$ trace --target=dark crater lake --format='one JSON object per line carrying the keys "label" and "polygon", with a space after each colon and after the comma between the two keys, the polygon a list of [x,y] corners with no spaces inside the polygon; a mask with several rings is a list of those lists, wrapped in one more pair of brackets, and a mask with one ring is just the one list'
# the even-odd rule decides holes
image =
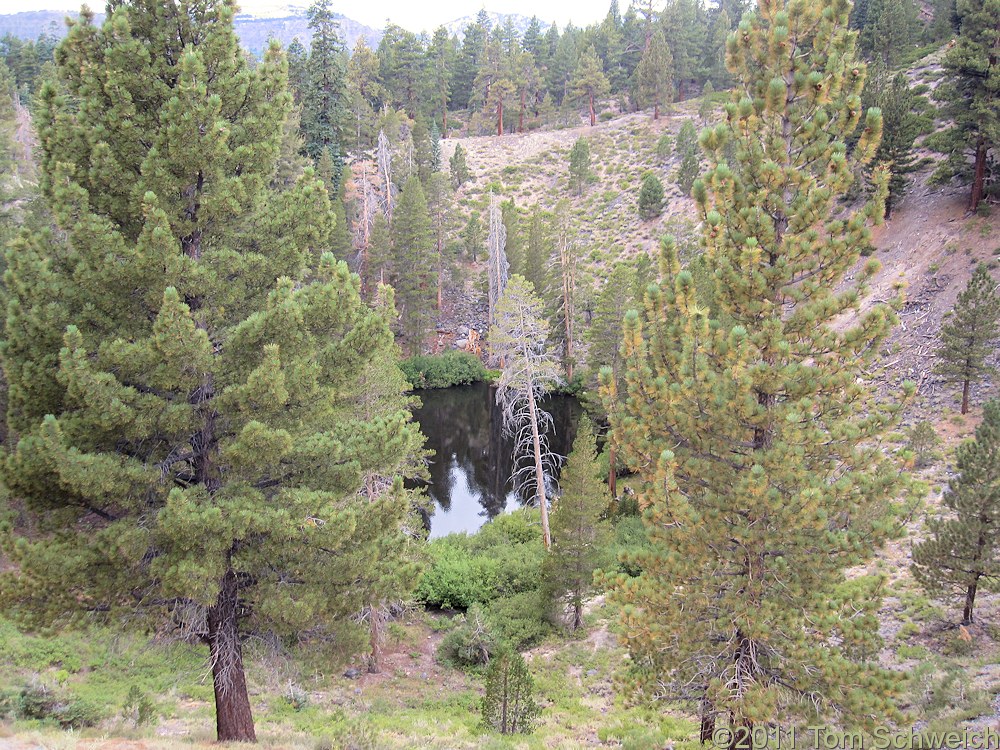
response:
{"label": "dark crater lake", "polygon": [[[495,402],[495,390],[484,383],[417,392],[423,405],[413,413],[427,439],[426,447],[434,452],[430,459],[430,480],[426,488],[434,505],[429,519],[431,539],[454,532],[474,532],[489,520],[504,512],[523,506],[533,500],[533,494],[514,487],[511,477],[515,464],[512,440],[504,434],[501,411]],[[574,397],[552,396],[540,405],[553,416],[553,424],[548,436],[550,450],[563,458],[569,452],[582,408]],[[558,476],[547,476],[547,485],[553,487]],[[519,461],[530,461],[530,455],[518,456]]]}

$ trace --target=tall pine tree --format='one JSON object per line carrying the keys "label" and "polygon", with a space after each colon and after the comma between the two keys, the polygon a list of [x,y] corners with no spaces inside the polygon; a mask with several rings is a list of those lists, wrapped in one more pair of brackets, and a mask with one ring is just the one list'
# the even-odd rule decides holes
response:
{"label": "tall pine tree", "polygon": [[961,414],[968,414],[971,387],[986,375],[995,371],[986,361],[994,351],[995,341],[1000,335],[1000,296],[997,292],[997,283],[992,277],[986,265],[981,263],[972,275],[966,288],[959,296],[955,306],[941,327],[940,337],[941,343],[936,353],[939,361],[934,370],[948,382],[962,384]]}
{"label": "tall pine tree", "polygon": [[996,183],[996,175],[990,173],[988,166],[991,152],[995,153],[1000,143],[1000,53],[1000,4],[993,0],[958,0],[956,7],[960,28],[956,44],[948,50],[942,62],[948,76],[938,93],[945,103],[944,111],[952,121],[946,140],[949,157],[935,176],[942,178],[958,177],[971,180],[969,210],[974,212]]}
{"label": "tall pine tree", "polygon": [[400,310],[401,329],[411,356],[420,354],[424,337],[431,326],[436,299],[434,233],[424,191],[419,178],[413,174],[405,184],[391,224],[392,264],[392,284],[395,289]]}
{"label": "tall pine tree", "polygon": [[592,422],[585,416],[580,421],[572,448],[560,477],[561,490],[551,518],[552,548],[543,565],[543,578],[549,597],[564,610],[567,605],[571,613],[570,628],[576,630],[583,626],[583,603],[593,587],[593,572],[605,558],[608,538],[608,524],[601,518],[610,505],[610,493],[602,480]]}
{"label": "tall pine tree", "polygon": [[[44,194],[60,232],[26,233],[8,253],[10,298],[3,356],[12,391],[8,414],[20,438],[3,466],[3,482],[32,519],[32,532],[9,549],[18,567],[0,578],[3,607],[30,623],[131,622],[141,615],[160,626],[180,627],[209,647],[219,740],[254,740],[241,646],[247,633],[319,633],[362,609],[369,594],[400,597],[414,580],[405,525],[409,506],[399,481],[375,503],[358,496],[369,471],[390,475],[415,433],[404,403],[368,420],[361,405],[362,373],[393,347],[385,313],[362,304],[357,277],[323,250],[330,236],[331,216],[327,191],[308,171],[296,186],[277,193],[269,188],[288,106],[285,60],[275,44],[251,67],[232,30],[235,3],[194,0],[182,4],[116,3],[100,29],[86,13],[57,49],[59,83],[45,85],[39,112]],[[368,564],[382,555],[392,559],[392,583]]]}
{"label": "tall pine tree", "polygon": [[659,119],[660,106],[673,100],[673,62],[671,52],[661,29],[657,28],[652,35],[650,42],[643,54],[636,72],[640,93],[646,106],[653,105],[653,120]]}
{"label": "tall pine tree", "polygon": [[975,439],[960,445],[957,452],[957,465],[959,474],[942,498],[949,515],[929,522],[930,537],[914,547],[912,569],[915,577],[931,594],[959,592],[963,597],[963,624],[973,623],[976,597],[980,586],[986,584],[993,588],[1000,579],[1000,550],[996,544],[1000,527],[1000,401],[995,400],[986,404],[982,423],[976,428]]}
{"label": "tall pine tree", "polygon": [[728,40],[728,64],[739,81],[721,123],[701,136],[712,168],[693,190],[703,223],[702,236],[720,316],[714,319],[696,297],[692,275],[681,270],[673,242],[664,243],[660,283],[647,290],[644,319],[630,312],[625,322],[626,403],[615,410],[616,388],[609,370],[601,376],[616,441],[639,480],[639,495],[650,548],[633,556],[641,576],[613,580],[613,599],[621,606],[623,633],[637,687],[653,698],[681,700],[701,710],[701,741],[711,741],[718,721],[728,726],[739,748],[754,726],[838,716],[868,727],[892,715],[896,678],[877,665],[877,579],[846,580],[845,569],[863,559],[882,530],[883,505],[897,488],[899,475],[877,446],[877,439],[892,421],[895,407],[878,404],[862,373],[895,321],[891,310],[877,305],[844,331],[833,324],[840,314],[858,309],[871,263],[857,283],[840,291],[840,282],[870,241],[867,223],[881,219],[886,177],[878,172],[875,199],[845,216],[837,200],[850,186],[854,173],[843,140],[864,123],[855,157],[867,163],[878,145],[881,125],[878,111],[862,114],[860,97],[865,71],[854,55],[854,35],[846,30],[849,4],[835,0],[764,0]]}

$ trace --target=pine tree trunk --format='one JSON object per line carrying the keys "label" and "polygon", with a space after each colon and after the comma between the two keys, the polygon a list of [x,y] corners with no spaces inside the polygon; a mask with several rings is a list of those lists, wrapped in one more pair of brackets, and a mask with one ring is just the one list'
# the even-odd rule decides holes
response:
{"label": "pine tree trunk", "polygon": [[582,601],[578,598],[574,602],[574,615],[572,628],[573,632],[583,627],[583,621],[582,617],[583,609]]}
{"label": "pine tree trunk", "polygon": [[522,89],[521,96],[521,104],[520,108],[519,117],[518,132],[523,134],[524,130],[524,114],[526,106],[526,92]]}
{"label": "pine tree trunk", "polygon": [[617,506],[616,479],[616,447],[613,440],[609,437],[609,465],[608,484],[613,506]]}
{"label": "pine tree trunk", "polygon": [[503,136],[503,104],[500,100],[497,105],[497,136]]}
{"label": "pine tree trunk", "polygon": [[443,135],[446,139],[448,136],[448,116],[447,101],[445,100],[443,107]]}
{"label": "pine tree trunk", "polygon": [[980,575],[977,573],[973,581],[969,586],[967,590],[963,614],[962,625],[969,625],[973,623],[973,613]]}
{"label": "pine tree trunk", "polygon": [[987,145],[984,137],[980,136],[976,149],[973,179],[970,198],[969,211],[976,211],[983,197],[985,189],[985,176],[987,156]]}
{"label": "pine tree trunk", "polygon": [[699,738],[701,744],[715,744],[714,737],[716,726],[715,716],[710,710],[711,707],[707,701],[703,701],[701,707],[700,729]]}
{"label": "pine tree trunk", "polygon": [[593,94],[590,94],[589,99],[589,104],[590,126],[592,127],[595,125],[596,121],[594,102],[594,98]]}
{"label": "pine tree trunk", "polygon": [[660,112],[659,111],[659,103],[655,101],[654,106],[654,113],[653,117],[654,121],[659,119]]}
{"label": "pine tree trunk", "polygon": [[531,425],[536,476],[536,491],[539,499],[544,545],[546,550],[551,550],[551,539],[549,527],[548,513],[541,453],[541,447],[534,393],[529,391],[528,396],[529,412]]}
{"label": "pine tree trunk", "polygon": [[963,391],[961,409],[961,414],[966,415],[969,409],[970,382],[970,378],[965,378],[963,385]]}
{"label": "pine tree trunk", "polygon": [[369,620],[370,626],[370,647],[371,651],[368,661],[368,672],[374,674],[380,673],[383,648],[383,629],[384,621],[382,608],[380,604],[374,604],[370,606]]}
{"label": "pine tree trunk", "polygon": [[216,602],[209,610],[207,615],[208,633],[207,638],[210,650],[216,707],[217,737],[219,742],[232,741],[255,742],[256,738],[243,665],[240,639],[238,631],[238,585],[235,572],[230,568],[223,578]]}

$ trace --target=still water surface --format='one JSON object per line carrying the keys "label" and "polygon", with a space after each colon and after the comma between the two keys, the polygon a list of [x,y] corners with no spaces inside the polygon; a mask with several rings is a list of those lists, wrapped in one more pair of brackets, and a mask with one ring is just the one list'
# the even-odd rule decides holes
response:
{"label": "still water surface", "polygon": [[[533,498],[514,489],[511,479],[514,462],[511,440],[503,434],[502,415],[495,403],[495,390],[483,383],[472,385],[417,392],[423,405],[413,413],[427,439],[427,446],[432,452],[430,468],[431,479],[427,489],[435,505],[430,520],[430,538],[458,531],[472,532],[497,515],[524,505]],[[549,436],[549,449],[562,457],[570,450],[581,408],[576,398],[556,396],[546,400],[542,406],[553,416],[553,429]],[[548,477],[548,484],[554,483],[557,477]],[[520,460],[531,460],[527,455]]]}

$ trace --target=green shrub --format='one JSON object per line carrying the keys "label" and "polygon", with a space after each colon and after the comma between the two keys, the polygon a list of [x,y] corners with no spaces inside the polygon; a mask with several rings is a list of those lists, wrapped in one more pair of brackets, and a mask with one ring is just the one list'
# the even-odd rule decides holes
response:
{"label": "green shrub", "polygon": [[493,629],[504,642],[516,650],[520,650],[535,645],[551,631],[551,627],[546,618],[546,599],[538,588],[495,600],[487,607],[487,618]]}
{"label": "green shrub", "polygon": [[454,667],[472,667],[487,664],[498,648],[500,640],[487,617],[483,608],[479,605],[472,605],[466,614],[458,617],[456,627],[444,637],[438,647],[437,654],[439,661]]}
{"label": "green shrub", "polygon": [[428,547],[430,563],[423,573],[416,592],[417,598],[427,605],[447,609],[466,609],[476,602],[487,604],[495,599],[534,589],[540,585],[540,570],[544,552],[539,529],[530,524],[523,512],[502,515],[485,525],[477,535],[453,534],[431,541]]}
{"label": "green shrub", "polygon": [[669,133],[664,133],[659,138],[656,145],[656,154],[659,158],[664,160],[669,158],[672,152],[673,144],[673,139]]}
{"label": "green shrub", "polygon": [[633,577],[638,576],[641,572],[640,567],[632,560],[621,561],[620,558],[623,554],[627,557],[636,553],[649,546],[648,541],[641,517],[634,515],[625,515],[617,522],[614,529],[614,540],[612,548],[615,560],[619,560],[617,567],[619,571]]}
{"label": "green shrub", "polygon": [[155,718],[157,713],[155,703],[144,691],[133,685],[130,689],[122,708],[122,714],[125,719],[131,721],[135,727],[141,727],[149,723]]}
{"label": "green shrub", "polygon": [[439,355],[418,356],[403,361],[400,366],[407,380],[414,389],[430,389],[443,388],[486,380],[488,373],[480,359],[470,352],[453,350]]}
{"label": "green shrub", "polygon": [[65,729],[78,729],[95,725],[103,718],[99,709],[87,701],[56,691],[40,683],[24,685],[15,701],[15,713],[19,718],[54,723]]}
{"label": "green shrub", "polygon": [[640,217],[645,220],[653,219],[662,213],[664,205],[664,192],[662,183],[656,175],[651,172],[646,172],[643,176],[638,201],[638,209]]}
{"label": "green shrub", "polygon": [[608,111],[604,111],[599,114],[598,119],[601,122],[606,122],[611,120],[615,118],[615,113]]}

